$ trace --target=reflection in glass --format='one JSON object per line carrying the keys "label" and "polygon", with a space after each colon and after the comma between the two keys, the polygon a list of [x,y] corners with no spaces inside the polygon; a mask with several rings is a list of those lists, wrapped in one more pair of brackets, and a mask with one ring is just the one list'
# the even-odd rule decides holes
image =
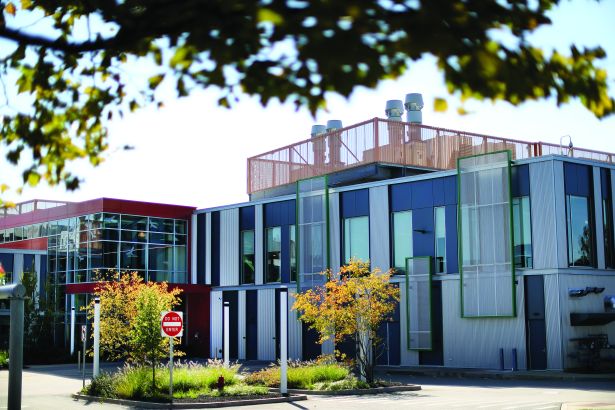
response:
{"label": "reflection in glass", "polygon": [[289,247],[290,251],[290,281],[294,283],[297,279],[297,274],[296,243],[296,229],[295,225],[289,225],[289,239],[290,243]]}
{"label": "reflection in glass", "polygon": [[281,282],[281,227],[275,227],[273,228],[268,228],[266,232],[266,282]]}
{"label": "reflection in glass", "polygon": [[413,230],[412,225],[412,211],[405,211],[403,212],[396,212],[392,214],[393,232],[393,261],[396,274],[401,274],[405,273],[406,265],[406,258],[413,256],[413,249],[412,234]]}
{"label": "reflection in glass", "polygon": [[567,195],[566,199],[567,215],[568,251],[568,258],[569,266],[593,266],[593,236],[590,227],[590,202],[587,197],[583,197],[571,195]]}
{"label": "reflection in glass", "polygon": [[254,242],[254,231],[252,230],[241,232],[241,275],[240,280],[241,284],[249,284],[255,282],[255,265]]}
{"label": "reflection in glass", "polygon": [[514,198],[512,202],[513,210],[514,245],[514,259],[515,267],[520,268],[530,268],[533,266],[532,251],[531,225],[530,204],[530,200],[528,196]]}
{"label": "reflection in glass", "polygon": [[369,259],[369,219],[366,215],[361,217],[349,218],[344,219],[344,262],[349,263],[352,257],[367,262]]}
{"label": "reflection in glass", "polygon": [[435,252],[435,273],[446,273],[446,237],[445,214],[445,207],[436,207],[434,210]]}

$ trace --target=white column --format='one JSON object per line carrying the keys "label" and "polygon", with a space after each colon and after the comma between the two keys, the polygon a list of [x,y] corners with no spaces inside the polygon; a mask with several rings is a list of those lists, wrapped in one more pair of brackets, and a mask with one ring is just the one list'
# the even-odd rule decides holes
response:
{"label": "white column", "polygon": [[229,323],[230,310],[230,306],[229,302],[223,302],[223,311],[224,341],[223,355],[224,361],[224,365],[228,367],[230,363],[229,338],[230,338]]}
{"label": "white column", "polygon": [[94,313],[94,344],[93,349],[94,353],[93,362],[93,377],[99,376],[99,355],[100,333],[100,298],[95,298]]}
{"label": "white column", "polygon": [[74,353],[75,343],[75,312],[74,299],[74,295],[71,295],[71,306],[70,327],[70,351],[71,357]]}
{"label": "white column", "polygon": [[285,395],[288,393],[287,386],[287,376],[288,354],[288,336],[287,332],[288,312],[288,288],[282,288],[280,294],[280,360],[281,364],[280,385],[280,394]]}

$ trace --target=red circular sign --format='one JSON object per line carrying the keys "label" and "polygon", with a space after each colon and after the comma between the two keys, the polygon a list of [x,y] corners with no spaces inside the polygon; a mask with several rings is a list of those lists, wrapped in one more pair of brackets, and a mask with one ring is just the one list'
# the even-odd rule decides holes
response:
{"label": "red circular sign", "polygon": [[174,337],[179,335],[182,333],[183,325],[183,321],[181,316],[177,312],[171,311],[165,314],[162,318],[161,325],[162,332],[169,337]]}

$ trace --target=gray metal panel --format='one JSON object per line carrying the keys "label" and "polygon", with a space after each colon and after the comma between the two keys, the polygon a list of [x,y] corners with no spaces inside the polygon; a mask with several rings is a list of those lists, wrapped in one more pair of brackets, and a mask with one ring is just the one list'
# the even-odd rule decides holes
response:
{"label": "gray metal panel", "polygon": [[191,242],[191,261],[190,265],[191,277],[191,282],[189,283],[196,284],[197,282],[197,256],[198,252],[197,243],[196,236],[197,238],[197,215],[193,213],[191,220],[190,237],[193,238]]}
{"label": "gray metal panel", "polygon": [[[21,283],[22,276],[23,272],[24,258],[24,254],[22,253],[15,253],[14,256],[13,274],[12,283]],[[67,283],[70,279],[68,275],[67,274],[66,277]]]}
{"label": "gray metal panel", "polygon": [[553,268],[557,266],[556,225],[552,162],[529,163],[530,185],[530,195],[532,234],[533,265],[534,269],[538,269]]}
{"label": "gray metal panel", "polygon": [[329,211],[330,257],[329,266],[333,272],[339,272],[341,261],[341,241],[340,224],[339,193],[329,194]]}
{"label": "gray metal panel", "polygon": [[546,335],[547,355],[547,369],[560,370],[563,368],[562,347],[560,304],[559,280],[557,273],[549,275],[544,275],[544,294]]}
{"label": "gray metal panel", "polygon": [[596,243],[597,269],[605,269],[605,259],[604,236],[602,205],[601,180],[600,173],[600,167],[593,167],[593,178],[595,217],[595,223]]}
{"label": "gray metal panel", "polygon": [[[212,240],[211,229],[212,225],[211,220],[211,213],[207,213],[206,216],[205,249],[205,284],[211,284],[211,244]],[[195,238],[192,238],[193,241],[196,242]]]}
{"label": "gray metal panel", "polygon": [[246,356],[246,291],[238,291],[238,307],[237,305],[238,313],[238,360],[245,360]]}
{"label": "gray metal panel", "polygon": [[239,284],[239,208],[220,211],[220,286],[233,286]]}
{"label": "gray metal panel", "polygon": [[222,318],[223,314],[222,303],[222,291],[211,291],[211,306],[210,321],[211,325],[210,329],[210,357],[215,358],[223,357],[220,352],[222,350],[223,328]]}
{"label": "gray metal panel", "polygon": [[258,343],[258,353],[257,354],[258,360],[275,360],[275,309],[275,289],[264,289],[258,291],[257,295],[258,311],[257,325]]}
{"label": "gray metal panel", "polygon": [[408,323],[406,306],[407,298],[405,280],[399,283],[400,291],[400,345],[401,353],[400,364],[403,366],[415,366],[419,364],[419,356],[418,351],[408,349],[408,342],[407,338],[408,334],[407,327]]}
{"label": "gray metal panel", "polygon": [[264,229],[263,206],[259,204],[260,205],[255,205],[255,285],[264,284]]}
{"label": "gray metal panel", "polygon": [[296,311],[292,310],[292,306],[295,300],[293,296],[296,292],[289,290],[288,295],[288,358],[295,360],[301,360],[302,356],[302,325],[300,320],[298,319]]}
{"label": "gray metal panel", "polygon": [[517,348],[518,369],[526,369],[525,315],[522,280],[517,288],[517,317],[511,318],[460,318],[460,288],[458,279],[442,281],[443,325],[443,345],[444,367],[454,367],[496,369],[500,368],[500,348],[504,348],[505,356],[505,368],[512,368],[512,349]]}
{"label": "gray metal panel", "polygon": [[389,225],[389,203],[388,186],[381,186],[379,187],[370,188],[369,193],[369,212],[370,210],[369,220],[370,226],[369,230],[370,238],[370,260],[372,269],[378,268],[385,273],[390,267]]}
{"label": "gray metal panel", "polygon": [[563,268],[568,268],[567,246],[566,215],[565,198],[563,161],[552,161],[553,171],[554,194],[555,206],[555,227],[556,233],[557,255],[558,267]]}

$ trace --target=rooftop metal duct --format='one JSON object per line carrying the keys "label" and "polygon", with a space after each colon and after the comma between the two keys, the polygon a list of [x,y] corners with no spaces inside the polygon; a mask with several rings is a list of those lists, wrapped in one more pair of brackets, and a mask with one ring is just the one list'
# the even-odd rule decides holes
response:
{"label": "rooftop metal duct", "polygon": [[386,103],[385,113],[387,117],[387,119],[397,121],[402,121],[402,116],[404,112],[404,106],[402,100],[388,100]]}
{"label": "rooftop metal duct", "polygon": [[407,122],[411,123],[415,123],[422,124],[422,113],[421,111],[424,106],[422,94],[418,93],[408,93],[405,98],[405,107],[407,110]]}
{"label": "rooftop metal duct", "polygon": [[324,125],[318,124],[311,126],[311,137],[314,138],[318,136],[326,133],[327,129],[328,128]]}
{"label": "rooftop metal duct", "polygon": [[328,122],[327,120],[326,131],[328,132],[343,128],[342,121],[340,120],[329,120]]}

